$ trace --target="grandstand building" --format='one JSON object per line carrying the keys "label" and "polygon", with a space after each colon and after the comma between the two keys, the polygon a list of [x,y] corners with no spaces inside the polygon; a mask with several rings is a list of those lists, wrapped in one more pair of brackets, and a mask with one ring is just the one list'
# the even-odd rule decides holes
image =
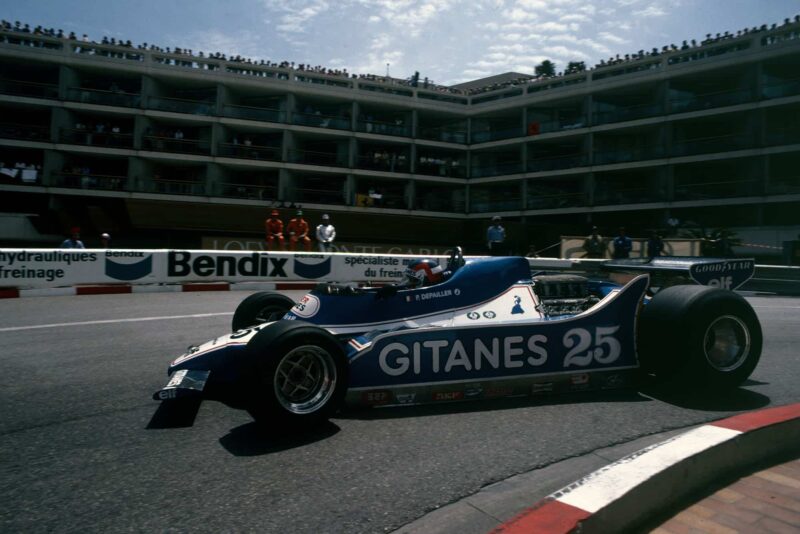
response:
{"label": "grandstand building", "polygon": [[[612,233],[619,224],[628,224],[630,235],[665,226],[667,220],[692,221],[707,227],[797,227],[800,220],[800,26],[797,22],[699,46],[655,54],[549,79],[493,77],[491,90],[476,90],[476,81],[454,89],[373,77],[352,77],[7,31],[0,31],[0,212],[27,215],[42,235],[61,234],[73,224],[90,231],[113,230],[130,246],[198,247],[210,236],[261,238],[264,217],[276,205],[288,221],[292,206],[301,206],[313,227],[323,211],[332,215],[342,241],[357,243],[465,244],[468,252],[481,253],[487,219],[500,214],[519,252],[548,244],[562,233],[586,233],[592,223]],[[22,244],[5,234],[0,245]]]}

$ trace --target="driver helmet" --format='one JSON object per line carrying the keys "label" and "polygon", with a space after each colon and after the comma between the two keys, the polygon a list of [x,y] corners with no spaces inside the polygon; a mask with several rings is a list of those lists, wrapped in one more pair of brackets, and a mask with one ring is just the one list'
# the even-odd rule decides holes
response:
{"label": "driver helmet", "polygon": [[441,282],[443,278],[443,274],[444,269],[435,261],[430,259],[419,259],[411,262],[405,270],[404,275],[405,281],[410,287],[429,286]]}

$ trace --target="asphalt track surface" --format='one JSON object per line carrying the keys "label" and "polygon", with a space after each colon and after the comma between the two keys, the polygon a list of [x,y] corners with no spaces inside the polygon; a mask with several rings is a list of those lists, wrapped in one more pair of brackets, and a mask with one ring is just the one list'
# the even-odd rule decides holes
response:
{"label": "asphalt track surface", "polygon": [[314,434],[288,438],[253,424],[248,414],[213,401],[176,413],[163,410],[149,396],[165,384],[167,362],[189,345],[228,331],[232,310],[247,292],[214,292],[56,297],[0,300],[0,532],[148,531],[387,532],[504,478],[646,435],[690,426],[766,406],[800,402],[800,298],[749,297],[761,320],[766,340],[761,362],[746,386],[723,396],[626,391],[541,398],[345,412]]}

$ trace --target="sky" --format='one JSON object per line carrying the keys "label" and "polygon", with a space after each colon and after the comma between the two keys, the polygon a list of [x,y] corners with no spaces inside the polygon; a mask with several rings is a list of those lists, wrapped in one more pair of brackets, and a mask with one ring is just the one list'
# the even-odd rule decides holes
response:
{"label": "sky", "polygon": [[288,61],[373,74],[407,78],[417,72],[439,84],[452,85],[510,71],[532,74],[535,66],[547,58],[561,70],[571,61],[583,61],[590,67],[613,55],[631,53],[693,39],[701,40],[708,34],[776,23],[800,13],[800,0],[323,0],[39,0],[7,1],[0,9],[0,19],[71,31],[99,42],[104,36],[167,47],[239,55],[258,60]]}

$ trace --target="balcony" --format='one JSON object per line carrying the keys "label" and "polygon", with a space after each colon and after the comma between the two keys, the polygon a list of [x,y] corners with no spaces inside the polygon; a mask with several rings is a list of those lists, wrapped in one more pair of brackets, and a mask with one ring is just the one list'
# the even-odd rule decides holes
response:
{"label": "balcony", "polygon": [[310,151],[305,150],[289,150],[289,162],[311,165],[343,167],[347,166],[346,156],[337,153]]}
{"label": "balcony", "polygon": [[664,147],[660,145],[647,147],[639,147],[621,150],[620,149],[598,150],[594,152],[593,160],[593,164],[597,165],[623,163],[662,158],[666,155]]}
{"label": "balcony", "polygon": [[533,136],[545,133],[559,132],[583,128],[587,126],[586,119],[584,116],[581,116],[570,119],[566,119],[546,121],[530,121],[527,128],[527,136]]}
{"label": "balcony", "polygon": [[767,130],[766,137],[766,146],[777,146],[800,143],[800,131],[797,127],[793,129]]}
{"label": "balcony", "polygon": [[472,132],[471,141],[473,144],[520,137],[523,135],[522,128],[518,126],[516,127],[511,127],[484,131]]}
{"label": "balcony", "polygon": [[483,213],[503,211],[517,211],[522,209],[522,199],[506,199],[504,200],[497,200],[479,201],[471,200],[470,205],[471,212],[476,213]]}
{"label": "balcony", "polygon": [[462,161],[452,159],[448,158],[444,159],[429,157],[420,157],[416,169],[416,174],[455,178],[466,178],[466,167]]}
{"label": "balcony", "polygon": [[294,190],[294,201],[302,203],[328,204],[337,205],[344,205],[346,204],[343,192],[338,190],[311,188],[298,188]]}
{"label": "balcony", "polygon": [[67,99],[74,102],[123,107],[139,108],[141,104],[141,95],[137,94],[121,92],[122,91],[107,91],[79,88],[69,88],[67,91]]}
{"label": "balcony", "polygon": [[405,155],[391,154],[377,152],[372,155],[359,156],[357,162],[357,167],[360,169],[373,170],[387,172],[395,172],[406,173],[410,172],[409,160]]}
{"label": "balcony", "polygon": [[113,191],[122,191],[126,190],[127,184],[127,176],[102,175],[91,173],[55,173],[52,177],[54,186],[57,187]]}
{"label": "balcony", "polygon": [[800,79],[795,79],[791,80],[788,80],[766,84],[762,88],[762,98],[766,100],[770,99],[794,96],[800,94]]}
{"label": "balcony", "polygon": [[253,107],[229,105],[223,105],[223,116],[231,118],[259,121],[263,122],[286,123],[286,112],[281,110],[275,109]]}
{"label": "balcony", "polygon": [[36,125],[7,123],[0,123],[0,138],[24,141],[32,141],[49,142],[49,127]]}
{"label": "balcony", "polygon": [[411,127],[402,123],[392,122],[371,121],[365,120],[359,120],[356,125],[357,131],[362,132],[383,135],[405,137],[411,137]]}
{"label": "balcony", "polygon": [[351,119],[339,116],[323,115],[319,113],[306,113],[292,112],[292,124],[303,126],[308,126],[331,129],[347,130],[351,130]]}
{"label": "balcony", "polygon": [[210,145],[208,141],[187,139],[177,139],[168,137],[148,136],[143,136],[143,150],[148,150],[160,152],[181,153],[185,154],[210,155]]}
{"label": "balcony", "polygon": [[169,112],[183,113],[199,115],[215,115],[216,105],[207,101],[201,101],[162,97],[151,96],[147,98],[147,107],[150,109]]}
{"label": "balcony", "polygon": [[603,188],[603,185],[598,185],[598,189],[595,193],[594,198],[594,205],[610,205],[631,204],[644,203],[664,200],[657,192],[647,187],[642,186],[634,187],[619,187],[619,183],[612,183]]}
{"label": "balcony", "polygon": [[588,165],[588,158],[582,154],[571,154],[567,155],[542,158],[536,158],[528,162],[527,169],[530,172],[552,171],[584,166]]}
{"label": "balcony", "polygon": [[219,145],[218,156],[227,157],[249,159],[269,161],[281,161],[282,157],[282,149],[279,147],[272,147],[230,143],[222,143]]}
{"label": "balcony", "polygon": [[675,200],[679,201],[684,200],[710,200],[722,198],[741,197],[751,196],[760,194],[759,187],[759,183],[755,180],[720,180],[694,183],[677,183],[675,190]]}
{"label": "balcony", "polygon": [[584,206],[586,205],[585,193],[568,192],[530,191],[527,197],[527,209],[555,209]]}
{"label": "balcony", "polygon": [[82,129],[82,130],[61,128],[59,131],[59,142],[62,143],[111,148],[133,148],[133,135],[127,134],[108,132],[99,132]]}
{"label": "balcony", "polygon": [[0,94],[38,98],[57,99],[59,95],[58,84],[51,84],[32,82],[13,80],[6,80],[0,79]]}

